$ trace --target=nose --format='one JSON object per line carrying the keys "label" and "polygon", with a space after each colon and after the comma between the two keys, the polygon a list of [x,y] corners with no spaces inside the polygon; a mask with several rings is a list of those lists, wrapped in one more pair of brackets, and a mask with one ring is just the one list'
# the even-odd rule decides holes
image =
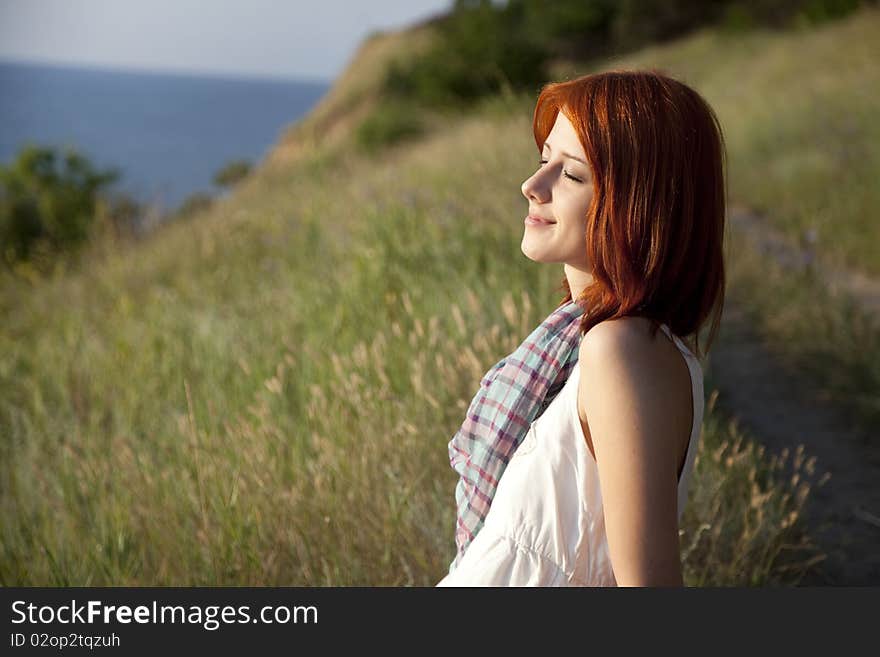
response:
{"label": "nose", "polygon": [[539,171],[524,181],[521,186],[521,190],[524,196],[529,200],[538,203],[542,203],[547,201],[548,193],[546,186],[543,182]]}

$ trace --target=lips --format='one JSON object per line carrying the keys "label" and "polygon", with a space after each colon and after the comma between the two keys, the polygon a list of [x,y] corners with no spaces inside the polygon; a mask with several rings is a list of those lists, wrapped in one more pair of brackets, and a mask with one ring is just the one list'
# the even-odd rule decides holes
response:
{"label": "lips", "polygon": [[524,222],[531,224],[551,225],[557,223],[554,221],[552,221],[539,216],[529,214],[526,218]]}

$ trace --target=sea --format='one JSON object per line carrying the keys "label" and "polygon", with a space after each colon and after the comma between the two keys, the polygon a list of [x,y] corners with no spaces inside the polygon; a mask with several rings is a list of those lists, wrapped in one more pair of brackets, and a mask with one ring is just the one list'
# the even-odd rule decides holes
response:
{"label": "sea", "polygon": [[6,166],[14,160],[22,147],[29,143],[59,149],[74,148],[100,170],[114,168],[121,174],[117,182],[105,188],[110,192],[118,192],[165,212],[177,208],[189,196],[200,192],[216,198],[224,192],[213,181],[214,174],[232,160],[245,160],[255,165],[262,160],[287,127],[309,112],[331,86],[331,81],[147,72],[26,63],[0,60],[0,162]]}

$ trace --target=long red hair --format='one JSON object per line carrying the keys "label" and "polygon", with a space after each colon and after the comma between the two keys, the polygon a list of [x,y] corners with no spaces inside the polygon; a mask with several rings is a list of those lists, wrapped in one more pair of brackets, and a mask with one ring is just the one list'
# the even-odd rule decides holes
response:
{"label": "long red hair", "polygon": [[[663,322],[678,336],[695,336],[696,355],[702,359],[698,332],[712,314],[709,346],[715,339],[723,310],[725,279],[723,254],[726,202],[726,155],[721,125],[709,104],[693,89],[655,69],[644,71],[615,70],[543,85],[534,111],[533,130],[539,153],[561,110],[575,127],[593,172],[594,195],[585,219],[587,256],[592,264],[593,281],[576,301],[586,309],[581,319],[582,335],[601,321],[626,316],[642,316],[652,320],[653,335]],[[567,293],[561,304],[571,300],[571,290],[564,276],[561,287]]]}

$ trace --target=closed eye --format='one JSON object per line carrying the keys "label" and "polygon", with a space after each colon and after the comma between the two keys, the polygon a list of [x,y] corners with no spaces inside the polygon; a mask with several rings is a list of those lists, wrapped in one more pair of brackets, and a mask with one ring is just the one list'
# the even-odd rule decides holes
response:
{"label": "closed eye", "polygon": [[[584,182],[581,180],[571,175],[567,172],[563,170],[563,174],[568,178],[576,182],[580,183]],[[545,160],[541,159],[540,161],[539,159],[539,166],[541,166],[547,162],[547,160]]]}

